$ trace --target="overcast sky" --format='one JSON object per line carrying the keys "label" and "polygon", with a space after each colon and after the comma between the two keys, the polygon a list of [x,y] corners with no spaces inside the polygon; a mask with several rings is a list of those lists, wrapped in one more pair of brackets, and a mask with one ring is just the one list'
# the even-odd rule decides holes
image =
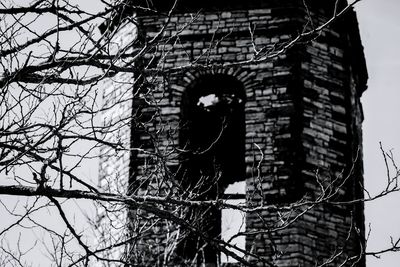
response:
{"label": "overcast sky", "polygon": [[[362,97],[365,119],[363,126],[365,182],[367,188],[371,193],[376,192],[383,188],[386,180],[384,162],[379,147],[380,140],[387,150],[391,149],[400,164],[400,125],[397,117],[400,113],[400,94],[398,88],[400,73],[400,0],[363,0],[355,6],[358,14],[362,40],[365,50],[369,75],[368,89]],[[400,193],[382,200],[366,204],[366,225],[371,224],[371,233],[368,250],[381,249],[390,244],[390,234],[395,238],[400,237],[400,215],[398,205],[400,201]],[[400,260],[400,252],[386,255],[378,260],[371,257],[367,258],[367,267],[398,267]],[[81,1],[85,7],[95,8],[99,0]]]}
{"label": "overcast sky", "polygon": [[[364,45],[369,75],[368,89],[362,97],[365,119],[363,126],[365,183],[368,190],[375,192],[382,188],[386,179],[384,163],[379,147],[380,140],[386,150],[392,150],[400,165],[400,126],[399,122],[400,108],[400,95],[398,87],[400,74],[400,0],[364,0],[356,6],[356,10],[358,14],[362,40]],[[398,193],[387,199],[366,204],[366,225],[371,224],[371,235],[368,249],[372,250],[389,244],[391,234],[395,238],[400,236],[400,215],[399,210],[400,194]],[[398,267],[400,260],[400,252],[395,254],[389,254],[378,260],[371,257],[367,258],[367,267]]]}

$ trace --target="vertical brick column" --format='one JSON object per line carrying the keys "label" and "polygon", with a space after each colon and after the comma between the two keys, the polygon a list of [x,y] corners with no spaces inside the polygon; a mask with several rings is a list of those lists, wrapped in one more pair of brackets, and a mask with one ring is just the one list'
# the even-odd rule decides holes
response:
{"label": "vertical brick column", "polygon": [[[132,123],[129,136],[134,153],[128,163],[123,156],[118,162],[107,160],[102,161],[102,171],[114,168],[130,169],[130,177],[121,176],[123,183],[129,183],[132,193],[149,196],[179,196],[176,174],[181,165],[179,156],[183,98],[187,89],[201,77],[219,74],[228,75],[243,85],[245,93],[245,163],[246,199],[248,207],[262,207],[246,214],[246,250],[254,255],[247,258],[256,265],[297,266],[313,266],[331,259],[339,251],[345,252],[336,256],[332,264],[336,265],[349,257],[356,257],[363,232],[363,205],[334,204],[324,201],[310,208],[310,205],[292,205],[290,212],[262,208],[272,204],[279,208],[294,203],[319,201],[322,186],[330,192],[336,191],[329,200],[339,202],[362,197],[361,131],[362,113],[360,98],[366,82],[365,62],[358,34],[357,23],[352,12],[342,23],[321,33],[319,37],[303,45],[298,45],[270,60],[258,60],[261,53],[279,50],[281,44],[291,40],[309,24],[309,14],[313,19],[313,26],[322,24],[331,17],[335,0],[322,3],[310,0],[308,12],[301,1],[234,1],[229,5],[223,1],[217,1],[204,8],[201,13],[192,13],[198,9],[188,4],[187,8],[178,8],[170,17],[138,12],[137,21],[145,39],[159,38],[159,42],[145,55],[143,65],[152,69],[151,75],[144,76],[140,86],[146,88],[133,97],[132,115],[135,120],[139,113],[140,121]],[[174,261],[176,246],[181,239],[179,226],[145,213],[132,212],[130,222],[144,229],[131,251],[132,260],[139,264],[154,263],[167,265]],[[180,217],[182,210],[173,210],[173,215]],[[356,54],[359,60],[356,65],[351,60]],[[365,266],[362,258],[358,266]]]}

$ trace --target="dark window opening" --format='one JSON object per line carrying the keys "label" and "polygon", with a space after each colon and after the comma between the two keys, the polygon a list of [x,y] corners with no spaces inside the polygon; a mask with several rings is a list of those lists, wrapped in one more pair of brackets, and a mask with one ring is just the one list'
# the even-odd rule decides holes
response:
{"label": "dark window opening", "polygon": [[[182,126],[180,132],[180,145],[182,150],[181,165],[179,177],[185,194],[194,200],[212,200],[225,198],[224,192],[228,185],[245,180],[245,123],[244,112],[245,94],[242,84],[231,76],[223,74],[203,75],[185,91],[182,101],[182,112],[181,116]],[[221,210],[213,207],[193,208],[186,213],[186,220],[198,229],[199,233],[189,233],[181,243],[177,253],[183,258],[191,260],[195,258],[198,263],[218,263],[220,256],[207,238],[221,238]]]}

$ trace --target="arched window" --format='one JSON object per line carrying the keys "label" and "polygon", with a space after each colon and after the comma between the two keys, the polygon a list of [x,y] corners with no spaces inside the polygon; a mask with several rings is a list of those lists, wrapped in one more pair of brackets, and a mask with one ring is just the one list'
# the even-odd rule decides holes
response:
{"label": "arched window", "polygon": [[[181,114],[180,145],[182,149],[181,165],[179,177],[183,186],[185,193],[198,200],[208,200],[224,198],[224,190],[231,184],[245,179],[245,123],[244,112],[245,94],[242,84],[233,77],[225,74],[202,75],[185,91],[182,101]],[[211,238],[221,238],[221,210],[214,208],[202,209],[198,208],[188,211],[187,218],[204,233]],[[218,257],[214,248],[195,234],[191,234],[181,243],[180,254],[187,258],[198,257],[199,262],[216,263]]]}

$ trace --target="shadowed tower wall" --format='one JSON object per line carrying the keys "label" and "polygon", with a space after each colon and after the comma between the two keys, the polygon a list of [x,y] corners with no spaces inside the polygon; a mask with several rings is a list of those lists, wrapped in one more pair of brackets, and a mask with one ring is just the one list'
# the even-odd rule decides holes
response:
{"label": "shadowed tower wall", "polygon": [[[259,266],[312,266],[332,260],[327,266],[337,266],[347,260],[346,267],[357,261],[357,266],[365,266],[365,260],[360,254],[364,244],[364,221],[362,204],[349,204],[349,200],[361,198],[363,181],[361,137],[362,110],[360,98],[366,88],[367,72],[355,14],[352,10],[325,30],[306,39],[275,57],[265,58],[277,51],[306,29],[323,24],[334,15],[335,1],[305,1],[290,0],[284,1],[214,1],[179,1],[173,12],[168,15],[169,1],[154,1],[150,7],[158,9],[159,13],[136,10],[137,40],[143,44],[158,43],[148,50],[140,63],[131,94],[132,102],[128,105],[133,119],[128,134],[124,137],[135,150],[128,156],[120,157],[117,165],[123,172],[125,182],[129,184],[129,193],[150,196],[163,196],[172,193],[199,200],[223,199],[226,187],[234,182],[245,181],[245,200],[248,208],[255,208],[245,216],[245,250],[252,253],[245,258]],[[192,253],[183,244],[193,241],[190,236],[182,237],[179,227],[171,223],[161,222],[145,213],[130,211],[132,229],[147,227],[145,234],[131,246],[130,258],[137,264],[164,264],[168,262],[181,262]],[[220,211],[216,209],[200,210],[172,212],[213,236],[220,235]],[[214,264],[219,258],[204,247],[203,262]],[[198,222],[190,222],[190,216],[198,211],[205,220]],[[114,167],[105,157],[100,166],[112,172]],[[194,194],[211,187],[206,196],[196,198],[187,192]],[[200,185],[194,184],[204,176],[217,178]],[[163,156],[162,160],[148,152],[156,152]],[[219,124],[227,127],[220,135]],[[211,140],[223,140],[210,147]],[[278,209],[289,205],[291,210]],[[337,8],[344,7],[341,0]]]}

